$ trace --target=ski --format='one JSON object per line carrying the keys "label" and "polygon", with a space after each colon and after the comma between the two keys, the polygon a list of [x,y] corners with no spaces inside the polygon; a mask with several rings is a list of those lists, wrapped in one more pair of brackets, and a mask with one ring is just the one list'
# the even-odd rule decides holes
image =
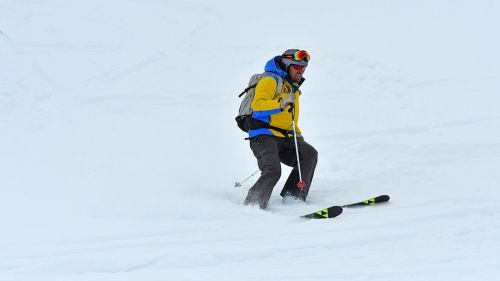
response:
{"label": "ski", "polygon": [[381,203],[388,202],[390,199],[391,198],[387,195],[381,195],[367,200],[355,203],[342,206],[340,207],[346,208],[364,206],[369,206]]}
{"label": "ski", "polygon": [[359,202],[341,206],[336,206],[336,205],[320,210],[316,212],[301,216],[302,218],[313,219],[323,219],[334,218],[342,214],[344,208],[356,207],[365,206],[369,206],[381,203],[388,202],[391,198],[387,195],[379,195],[381,196],[374,197],[364,201]]}
{"label": "ski", "polygon": [[343,208],[339,206],[332,206],[327,208],[326,208],[313,213],[302,216],[301,215],[302,218],[313,219],[322,219],[333,218],[338,216],[343,213]]}

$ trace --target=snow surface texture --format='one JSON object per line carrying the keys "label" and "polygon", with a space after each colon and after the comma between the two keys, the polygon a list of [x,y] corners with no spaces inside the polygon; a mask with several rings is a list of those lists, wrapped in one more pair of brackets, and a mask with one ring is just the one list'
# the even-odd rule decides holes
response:
{"label": "snow surface texture", "polygon": [[[311,1],[233,1],[77,0],[0,0],[0,277],[1,281],[253,280],[500,280],[500,209],[498,184],[500,180],[500,64],[498,28],[500,24],[499,1]],[[241,206],[247,191],[257,176],[238,189],[232,186],[256,170],[256,162],[234,120],[240,101],[237,97],[252,74],[261,72],[266,61],[288,48],[306,48],[313,58],[305,74],[300,125],[307,141],[319,150],[319,164],[307,204],[283,205],[278,193],[290,169],[286,167],[267,211]],[[304,221],[297,216],[334,204],[346,204],[381,194],[390,194],[393,200],[384,206],[345,210],[343,215],[333,220]]]}

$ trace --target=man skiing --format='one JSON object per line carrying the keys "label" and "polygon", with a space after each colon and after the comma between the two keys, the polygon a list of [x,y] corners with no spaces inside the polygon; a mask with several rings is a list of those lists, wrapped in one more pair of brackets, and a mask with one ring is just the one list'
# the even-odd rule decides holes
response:
{"label": "man skiing", "polygon": [[[267,62],[265,66],[265,72],[269,74],[262,78],[258,83],[255,89],[255,95],[251,104],[253,120],[260,120],[254,123],[266,123],[266,126],[251,127],[249,131],[250,147],[257,160],[261,175],[257,181],[250,189],[244,203],[246,205],[258,205],[262,210],[266,208],[274,187],[280,179],[281,173],[281,162],[293,168],[280,194],[284,198],[292,198],[305,201],[312,181],[317,162],[318,152],[304,140],[298,127],[299,111],[299,99],[302,92],[298,89],[305,80],[302,76],[311,57],[305,50],[289,49],[280,56],[276,56]],[[279,80],[283,80],[281,92],[277,89]]]}

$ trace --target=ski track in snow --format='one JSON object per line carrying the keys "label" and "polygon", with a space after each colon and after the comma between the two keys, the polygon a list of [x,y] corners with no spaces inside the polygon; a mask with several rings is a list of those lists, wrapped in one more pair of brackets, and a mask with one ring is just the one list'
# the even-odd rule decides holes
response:
{"label": "ski track in snow", "polygon": [[[266,19],[297,14],[298,1],[237,3],[222,1],[203,2],[119,1],[50,1],[0,1],[0,260],[0,281],[156,280],[496,280],[500,279],[498,183],[500,179],[499,87],[500,41],[494,36],[500,13],[499,5],[491,1],[406,1],[311,3],[293,31],[302,36],[279,36]],[[308,203],[285,205],[278,194],[291,168],[285,167],[266,211],[241,205],[256,176],[237,189],[231,185],[256,170],[256,164],[244,136],[234,125],[239,93],[252,73],[260,72],[266,60],[292,46],[309,50],[312,58],[302,90],[300,126],[306,138],[319,152],[319,161]],[[391,201],[376,207],[346,208],[341,216],[331,220],[304,220],[300,216],[334,204],[343,205],[382,194],[390,194]]]}

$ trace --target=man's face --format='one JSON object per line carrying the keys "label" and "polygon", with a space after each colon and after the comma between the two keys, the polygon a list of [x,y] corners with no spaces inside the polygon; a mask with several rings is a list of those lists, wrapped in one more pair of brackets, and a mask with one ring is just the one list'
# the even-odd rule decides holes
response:
{"label": "man's face", "polygon": [[300,82],[302,77],[303,72],[304,73],[306,66],[291,64],[288,72],[290,78],[296,82]]}

